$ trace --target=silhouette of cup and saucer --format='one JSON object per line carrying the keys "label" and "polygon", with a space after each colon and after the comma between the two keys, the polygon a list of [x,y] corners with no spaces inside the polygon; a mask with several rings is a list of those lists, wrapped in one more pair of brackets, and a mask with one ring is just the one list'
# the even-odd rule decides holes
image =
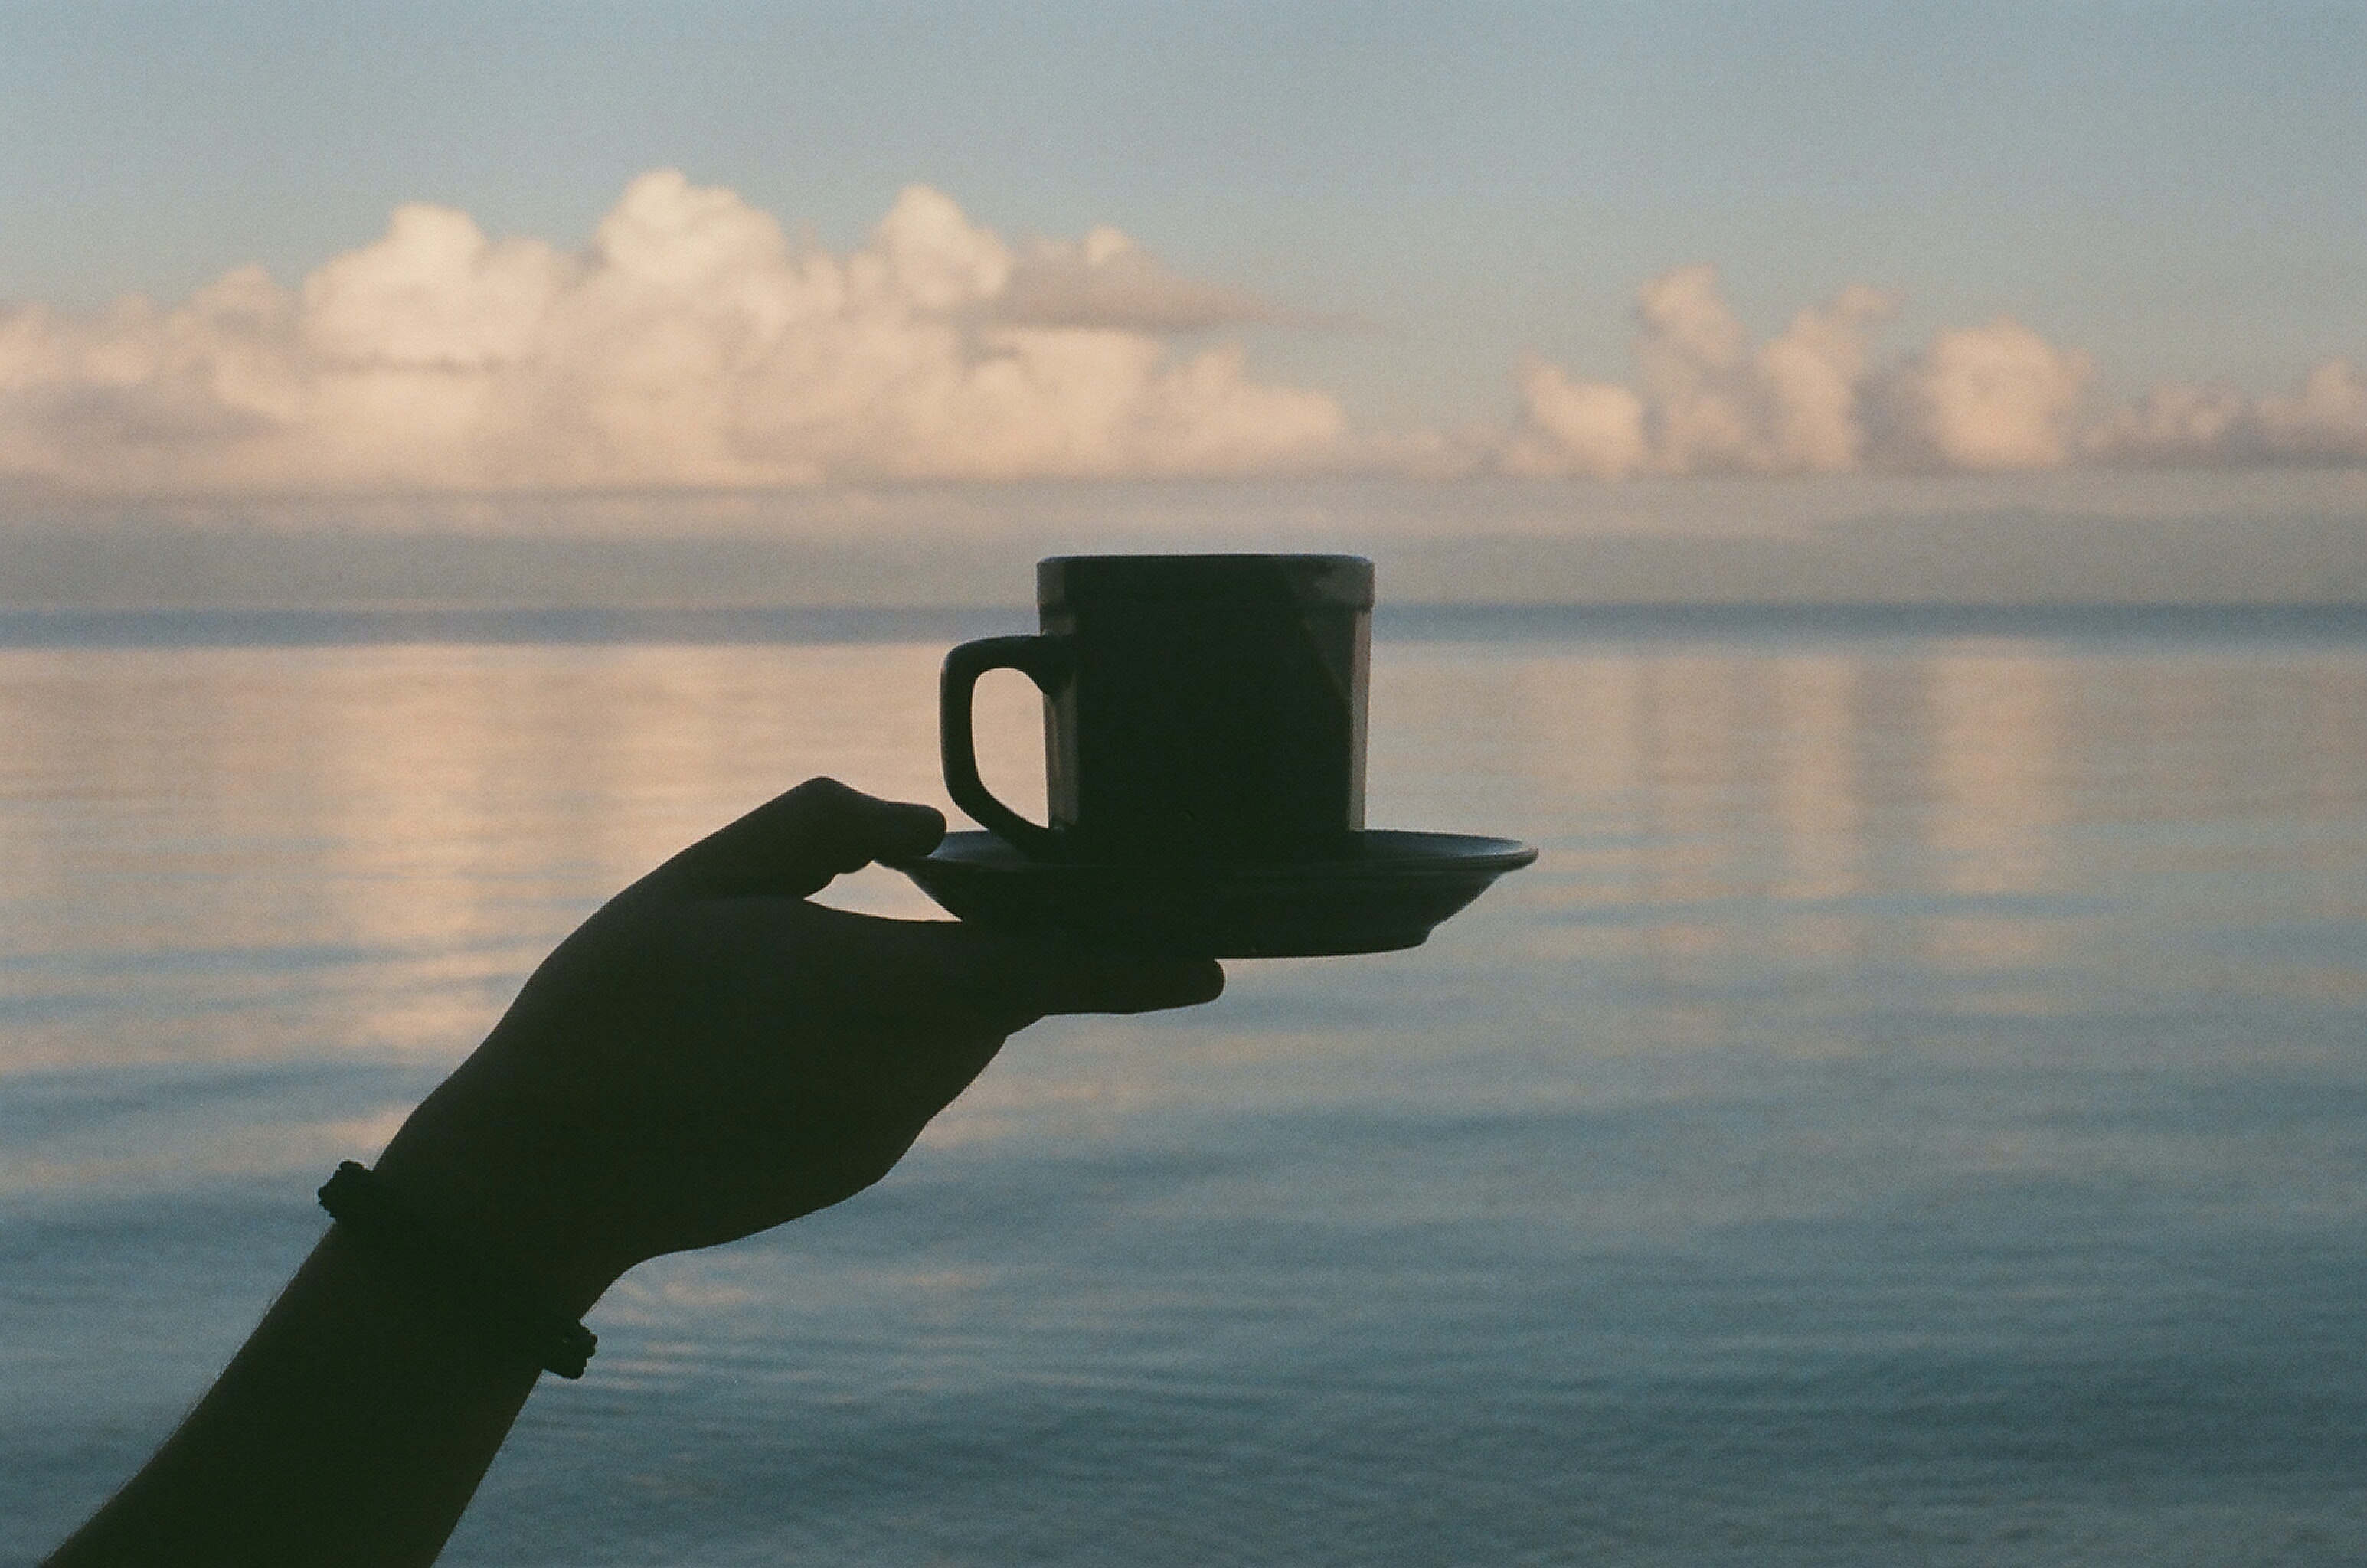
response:
{"label": "silhouette of cup and saucer", "polygon": [[[900,866],[942,907],[968,922],[1069,931],[1091,939],[1220,958],[1328,955],[1411,948],[1504,873],[1530,864],[1537,852],[1514,840],[1469,835],[1365,829],[1363,822],[1373,566],[1353,556],[1067,556],[1038,563],[1039,634],[965,642],[946,655],[940,689],[944,780],[954,801],[989,830],[950,833],[933,854]],[[976,682],[998,667],[1025,672],[1045,694],[1048,826],[1031,822],[993,796],[978,775],[971,716]]]}

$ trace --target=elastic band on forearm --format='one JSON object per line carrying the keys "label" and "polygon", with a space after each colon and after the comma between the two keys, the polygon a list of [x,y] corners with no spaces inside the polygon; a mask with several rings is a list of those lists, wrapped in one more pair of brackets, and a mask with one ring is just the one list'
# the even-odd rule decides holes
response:
{"label": "elastic band on forearm", "polygon": [[321,1206],[361,1240],[399,1263],[413,1278],[462,1304],[496,1329],[504,1341],[531,1351],[546,1370],[566,1380],[583,1377],[597,1339],[582,1323],[534,1310],[515,1289],[497,1281],[483,1266],[440,1235],[378,1181],[373,1172],[356,1162],[345,1161],[317,1193]]}

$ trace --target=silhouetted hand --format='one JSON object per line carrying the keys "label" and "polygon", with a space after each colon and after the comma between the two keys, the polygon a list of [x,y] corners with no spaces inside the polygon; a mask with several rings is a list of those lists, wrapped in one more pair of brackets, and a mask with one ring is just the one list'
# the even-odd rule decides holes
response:
{"label": "silhouetted hand", "polygon": [[[377,1165],[379,1180],[549,1311],[581,1314],[617,1276],[644,1258],[749,1235],[847,1197],[884,1175],[1015,1030],[1051,1011],[1140,1011],[1213,998],[1224,982],[1215,963],[1134,958],[935,922],[891,921],[815,907],[806,897],[872,860],[924,855],[945,832],[934,809],[882,802],[820,779],[798,787],[677,856],[606,905],[542,964],[489,1039],[412,1114]],[[146,1466],[50,1560],[60,1568],[425,1564],[437,1554],[538,1378],[533,1348],[491,1333],[473,1308],[422,1292],[420,1279],[339,1225],[330,1229],[221,1378]]]}
{"label": "silhouetted hand", "polygon": [[483,1255],[531,1281],[551,1307],[579,1314],[618,1275],[647,1258],[742,1237],[842,1200],[884,1176],[937,1113],[985,1067],[1009,1033],[1051,1012],[1147,1010],[1210,1000],[1223,987],[1214,962],[1146,959],[941,922],[885,919],[822,908],[806,900],[835,876],[874,861],[924,855],[946,831],[935,809],[879,801],[829,780],[812,780],[686,850],[610,901],[548,958],[482,1046],[413,1113],[378,1163],[380,1179]]}

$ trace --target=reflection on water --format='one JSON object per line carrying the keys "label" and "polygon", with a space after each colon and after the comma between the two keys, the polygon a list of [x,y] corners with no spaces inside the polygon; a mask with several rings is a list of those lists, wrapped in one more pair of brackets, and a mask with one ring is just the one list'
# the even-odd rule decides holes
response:
{"label": "reflection on water", "polygon": [[[23,975],[0,1065],[13,1071],[108,1060],[313,1055],[327,1049],[396,1049],[446,1055],[479,1032],[520,972],[597,900],[682,844],[810,772],[835,772],[889,792],[934,794],[934,651],[910,648],[396,648],[0,650],[1,854],[9,869],[0,940]],[[193,1005],[253,1010],[260,1032],[189,1015]],[[149,993],[139,1030],[122,1029],[125,988]],[[283,1006],[289,985],[327,1005],[301,1019]]]}
{"label": "reflection on water", "polygon": [[[1929,840],[1931,861],[1948,891],[1963,895],[2036,895],[2048,889],[2056,869],[2051,830],[2059,790],[2056,777],[2056,715],[2050,662],[2038,658],[1953,653],[1934,660],[1930,681],[1932,814]],[[1934,921],[1934,955],[1959,964],[1996,970],[2033,964],[2044,958],[2043,931],[2035,923],[1990,907]]]}
{"label": "reflection on water", "polygon": [[1933,660],[1929,679],[1933,821],[1931,841],[1946,886],[1963,894],[2037,892],[2046,882],[2048,829],[2056,817],[2058,721],[2054,688],[2058,671],[2051,661],[2037,658],[1954,653]]}
{"label": "reflection on water", "polygon": [[1862,867],[1859,839],[1863,827],[1854,747],[1855,671],[1849,660],[1830,656],[1808,656],[1784,660],[1774,671],[1777,807],[1785,845],[1784,872],[1778,889],[1784,897],[1802,901],[1842,898],[1857,889]]}
{"label": "reflection on water", "polygon": [[[1384,642],[1375,657],[1371,821],[1524,835],[1546,854],[1413,954],[1238,967],[1223,1002],[1186,1017],[1046,1025],[1025,1035],[880,1190],[773,1237],[647,1269],[602,1306],[594,1378],[540,1396],[452,1552],[457,1562],[2335,1562],[2367,1551],[2367,644],[2025,636],[1625,636]],[[674,848],[811,773],[934,802],[934,645],[0,649],[0,1561],[27,1561],[167,1426],[317,1231],[309,1189],[337,1157],[369,1153],[583,911]],[[1032,694],[984,693],[980,760],[1012,798],[1041,767]],[[874,871],[831,896],[886,914],[931,912],[902,879]],[[156,1346],[155,1366],[127,1376],[124,1345]]]}

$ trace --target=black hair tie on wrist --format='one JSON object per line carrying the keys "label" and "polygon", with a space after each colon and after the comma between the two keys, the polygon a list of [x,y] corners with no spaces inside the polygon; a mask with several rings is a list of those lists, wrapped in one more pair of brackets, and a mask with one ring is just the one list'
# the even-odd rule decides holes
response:
{"label": "black hair tie on wrist", "polygon": [[415,1280],[431,1284],[494,1325],[505,1341],[531,1350],[544,1369],[564,1379],[581,1379],[596,1347],[596,1337],[582,1323],[533,1309],[515,1288],[497,1283],[489,1271],[440,1235],[357,1162],[345,1161],[318,1192],[319,1202],[335,1222],[404,1268]]}

